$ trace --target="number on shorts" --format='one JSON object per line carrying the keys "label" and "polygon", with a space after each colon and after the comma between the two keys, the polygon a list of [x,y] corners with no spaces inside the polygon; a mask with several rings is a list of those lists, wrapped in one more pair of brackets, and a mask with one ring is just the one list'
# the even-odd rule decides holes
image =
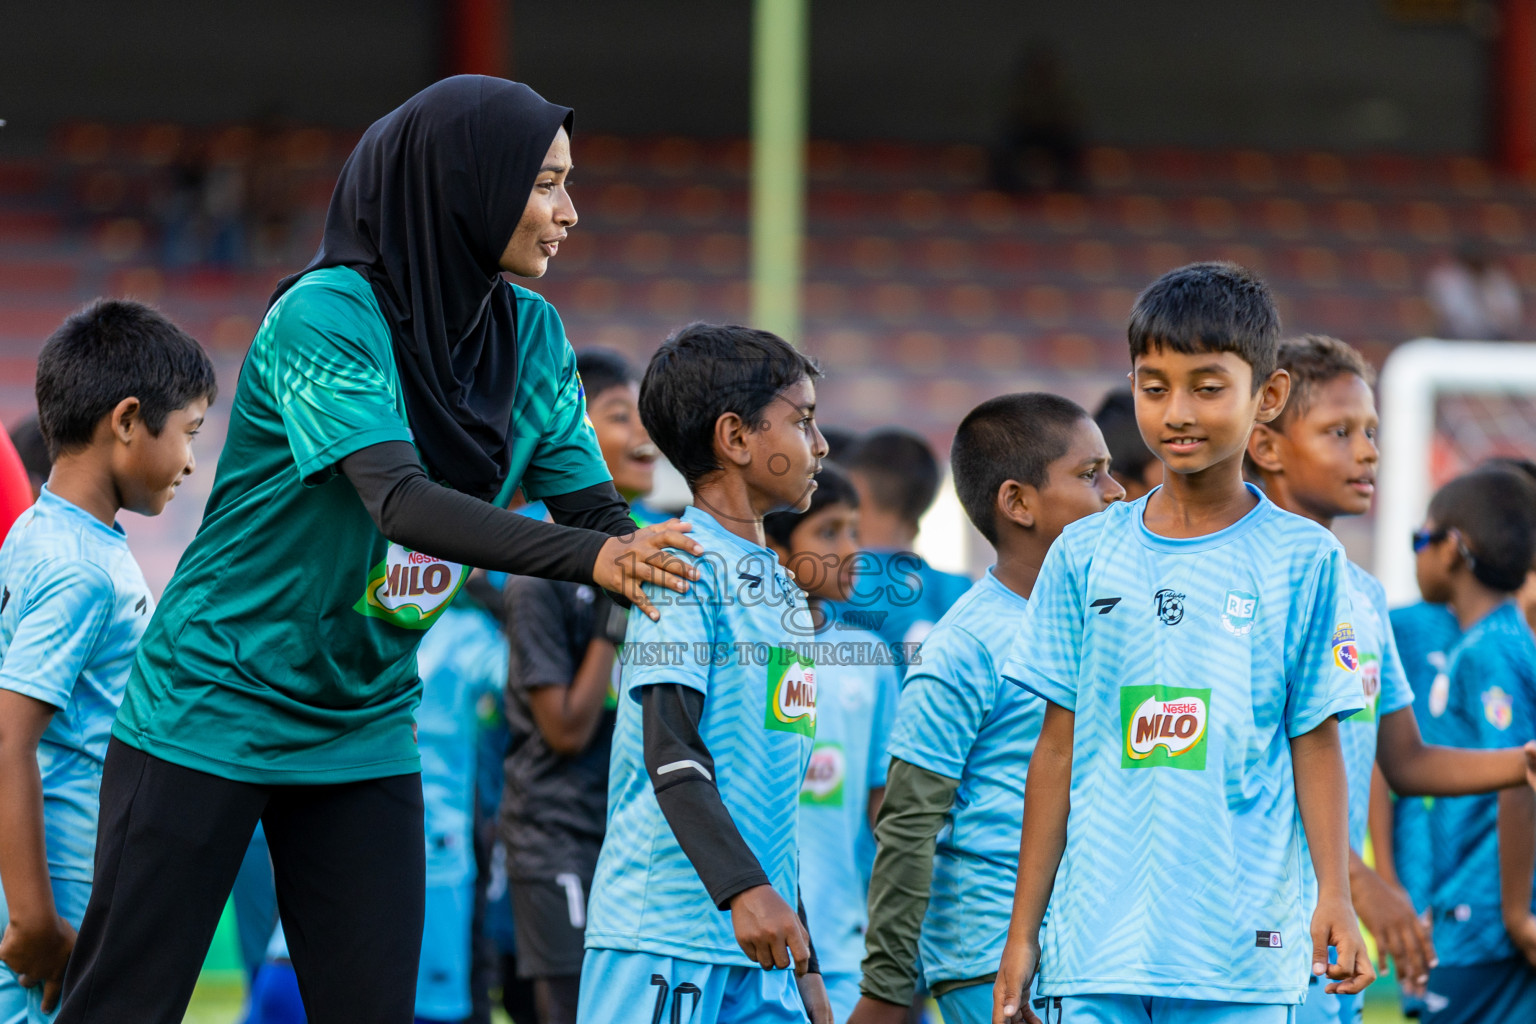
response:
{"label": "number on shorts", "polygon": [[664,977],[658,974],[652,974],[649,984],[658,987],[651,1024],[661,1024],[667,1003],[668,995],[672,996],[669,1024],[684,1024],[682,997],[692,995],[692,1001],[688,1008],[687,1015],[691,1019],[701,998],[701,991],[695,984],[684,982],[672,990]]}

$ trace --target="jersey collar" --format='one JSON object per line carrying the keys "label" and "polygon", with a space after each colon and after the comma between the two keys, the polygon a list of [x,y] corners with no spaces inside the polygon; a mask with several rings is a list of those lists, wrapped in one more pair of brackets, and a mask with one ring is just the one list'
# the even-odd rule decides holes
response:
{"label": "jersey collar", "polygon": [[1210,534],[1188,538],[1170,538],[1154,533],[1145,525],[1144,514],[1150,494],[1127,506],[1128,512],[1134,516],[1137,532],[1143,544],[1152,550],[1170,553],[1191,553],[1210,550],[1240,539],[1269,518],[1275,507],[1259,488],[1245,481],[1245,487],[1257,500],[1255,507],[1230,526]]}

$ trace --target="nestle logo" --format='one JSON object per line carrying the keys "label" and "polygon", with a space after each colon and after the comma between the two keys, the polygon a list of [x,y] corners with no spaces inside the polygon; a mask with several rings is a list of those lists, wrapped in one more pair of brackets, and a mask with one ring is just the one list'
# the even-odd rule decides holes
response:
{"label": "nestle logo", "polygon": [[836,629],[845,630],[859,629],[869,631],[878,631],[889,613],[885,611],[861,610],[845,610],[840,613],[839,620],[836,625]]}

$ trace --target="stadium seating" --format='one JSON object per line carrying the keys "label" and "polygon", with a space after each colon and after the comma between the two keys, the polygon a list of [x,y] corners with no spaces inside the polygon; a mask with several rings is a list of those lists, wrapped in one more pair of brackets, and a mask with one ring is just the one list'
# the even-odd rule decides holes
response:
{"label": "stadium seating", "polygon": [[[1088,154],[1085,193],[1018,197],[987,190],[985,153],[977,147],[817,141],[809,151],[804,342],[826,367],[832,408],[844,395],[851,425],[899,420],[941,439],[966,406],[1005,387],[1052,386],[1087,401],[1125,372],[1123,321],[1138,289],[1162,270],[1196,258],[1233,258],[1262,272],[1277,290],[1287,330],[1339,333],[1379,361],[1396,343],[1435,328],[1421,293],[1426,272],[1461,239],[1478,239],[1506,263],[1536,307],[1536,258],[1518,251],[1536,232],[1536,195],[1529,183],[1503,180],[1472,157],[1096,148]],[[66,311],[98,293],[130,294],[157,302],[211,347],[236,360],[258,323],[273,283],[313,252],[334,177],[357,135],[312,128],[62,125],[45,154],[0,161],[0,414],[24,403],[37,345]],[[691,319],[741,319],[749,315],[748,146],[741,140],[587,138],[580,139],[572,191],[582,218],[548,279],[533,285],[557,304],[575,344],[604,343],[641,356],[671,329]],[[220,181],[281,215],[214,213]],[[177,238],[200,231],[190,256]]]}

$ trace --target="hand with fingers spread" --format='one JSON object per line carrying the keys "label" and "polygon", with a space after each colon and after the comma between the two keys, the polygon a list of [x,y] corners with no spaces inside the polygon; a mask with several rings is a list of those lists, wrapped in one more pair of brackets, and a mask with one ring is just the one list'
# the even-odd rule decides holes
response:
{"label": "hand with fingers spread", "polygon": [[1407,893],[1399,886],[1392,886],[1369,868],[1351,873],[1351,891],[1361,923],[1375,937],[1378,947],[1380,970],[1387,970],[1389,956],[1396,965],[1399,985],[1408,996],[1422,997],[1427,983],[1429,971],[1437,962],[1433,944],[1425,923],[1417,914]]}
{"label": "hand with fingers spread", "polygon": [[796,980],[802,1000],[812,1024],[833,1024],[834,1016],[823,978],[820,974],[805,973]]}
{"label": "hand with fingers spread", "polygon": [[23,988],[43,987],[42,1010],[50,1014],[59,1001],[64,971],[76,940],[76,931],[65,919],[56,916],[51,924],[36,929],[22,927],[15,921],[11,921],[0,935],[0,960],[15,973],[19,985]]}
{"label": "hand with fingers spread", "polygon": [[793,965],[797,975],[804,975],[809,961],[810,946],[809,939],[794,909],[769,885],[756,885],[733,896],[729,904],[735,938],[746,955],[767,970],[785,969]]}
{"label": "hand with fingers spread", "polygon": [[1040,949],[1037,939],[1018,939],[1011,935],[1005,945],[994,986],[992,1024],[1043,1024],[1030,1006],[1029,995],[1039,963]]}
{"label": "hand with fingers spread", "polygon": [[[1324,989],[1331,994],[1350,995],[1362,992],[1376,977],[1353,911],[1347,898],[1337,895],[1320,895],[1311,926],[1313,945],[1313,974],[1330,979]],[[1330,946],[1336,950],[1338,962],[1330,964],[1328,951]]]}
{"label": "hand with fingers spread", "polygon": [[686,535],[692,525],[675,518],[662,523],[642,528],[623,536],[609,538],[601,548],[593,568],[593,578],[598,586],[628,599],[653,620],[659,620],[659,614],[642,589],[642,584],[649,583],[679,592],[687,592],[689,582],[699,578],[699,570],[677,555],[679,550],[695,556],[703,555],[703,545]]}

